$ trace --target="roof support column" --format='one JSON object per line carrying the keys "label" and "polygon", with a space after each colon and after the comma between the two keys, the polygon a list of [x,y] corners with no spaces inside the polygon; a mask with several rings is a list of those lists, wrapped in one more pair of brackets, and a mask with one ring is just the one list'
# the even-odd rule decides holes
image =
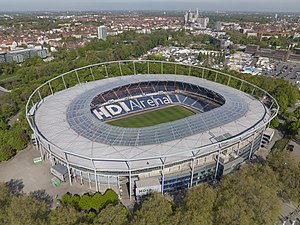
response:
{"label": "roof support column", "polygon": [[49,86],[52,96],[54,94],[53,91],[52,87],[50,82],[49,83],[48,82]]}
{"label": "roof support column", "polygon": [[62,76],[62,80],[64,85],[64,88],[67,89],[67,87],[65,81],[64,76]]}
{"label": "roof support column", "polygon": [[204,78],[204,73],[205,69],[203,67],[202,69],[202,78]]}
{"label": "roof support column", "polygon": [[135,62],[134,60],[133,63],[134,75],[136,75],[136,71]]}
{"label": "roof support column", "polygon": [[80,184],[83,185],[83,181],[82,172],[80,169]]}
{"label": "roof support column", "polygon": [[119,61],[118,65],[119,64],[120,75],[123,76],[122,67],[121,68],[121,63]]}
{"label": "roof support column", "polygon": [[99,192],[100,192],[101,188],[101,181],[99,173],[97,176],[98,179],[99,177],[99,183],[97,178],[97,183]]}
{"label": "roof support column", "polygon": [[148,74],[150,74],[150,69],[149,60],[147,63]]}
{"label": "roof support column", "polygon": [[53,166],[53,162],[52,155],[51,151],[49,151],[49,158],[51,166]]}
{"label": "roof support column", "polygon": [[72,178],[69,165],[68,161],[67,160],[67,165],[69,180],[70,186],[72,186]]}
{"label": "roof support column", "polygon": [[109,76],[108,77],[108,72],[106,64],[104,65],[105,69],[106,76],[104,77],[108,78]]}
{"label": "roof support column", "polygon": [[215,175],[214,179],[215,177],[215,181],[217,179],[217,175],[219,167],[219,162],[220,158],[221,148],[219,147],[217,159],[216,166]]}
{"label": "roof support column", "polygon": [[261,139],[260,140],[259,149],[258,150],[262,149],[261,148],[262,143],[263,139],[263,134],[266,127],[264,127],[261,133],[261,138],[260,136]]}
{"label": "roof support column", "polygon": [[163,62],[161,62],[161,74],[163,74]]}
{"label": "roof support column", "polygon": [[191,66],[189,66],[189,70],[188,74],[190,77],[191,73]]}
{"label": "roof support column", "polygon": [[50,144],[48,144],[48,148],[50,153],[50,161],[52,167],[54,164],[55,164],[52,153],[50,148]]}
{"label": "roof support column", "polygon": [[43,100],[41,95],[40,90],[38,90],[38,94],[41,101]]}
{"label": "roof support column", "polygon": [[94,73],[93,72],[91,66],[90,69],[91,75],[93,79],[93,81],[95,81]]}
{"label": "roof support column", "polygon": [[129,170],[129,198],[130,202],[132,198],[132,185],[131,174],[131,170]]}
{"label": "roof support column", "polygon": [[78,83],[79,84],[81,84],[77,70],[75,70],[76,76]]}
{"label": "roof support column", "polygon": [[94,170],[94,174],[95,184],[96,192],[99,192],[99,190],[97,178],[97,172],[95,168]]}
{"label": "roof support column", "polygon": [[243,85],[243,80],[240,86],[239,90],[241,90]]}
{"label": "roof support column", "polygon": [[229,86],[231,78],[230,76],[227,83],[227,86]]}
{"label": "roof support column", "polygon": [[67,165],[68,174],[70,186],[72,186],[72,178],[69,164],[68,160],[67,153],[65,153],[65,157]]}
{"label": "roof support column", "polygon": [[163,163],[161,172],[162,176],[161,190],[161,194],[165,193],[164,192],[164,184],[165,178],[164,169],[164,165]]}
{"label": "roof support column", "polygon": [[91,173],[87,172],[88,176],[89,187],[91,190],[91,181],[90,174]]}
{"label": "roof support column", "polygon": [[250,150],[248,159],[250,160],[252,155],[254,143],[255,142],[255,138],[256,132],[254,132],[252,137],[252,141]]}
{"label": "roof support column", "polygon": [[39,150],[42,158],[44,157],[42,157],[43,155],[41,151],[40,144],[40,143],[35,132],[34,132],[33,136],[34,134],[34,139],[35,145],[37,150]]}
{"label": "roof support column", "polygon": [[242,141],[241,139],[238,143],[238,149],[237,154],[239,157],[240,150],[240,146]]}
{"label": "roof support column", "polygon": [[217,81],[218,73],[216,72],[214,83],[215,82]]}
{"label": "roof support column", "polygon": [[41,144],[41,143],[36,136],[35,134],[35,136],[36,144],[39,150],[41,155],[41,159],[44,160],[44,156],[43,151]]}
{"label": "roof support column", "polygon": [[117,179],[117,185],[119,193],[119,197],[120,195],[120,183],[119,179],[120,179],[118,174]]}
{"label": "roof support column", "polygon": [[109,189],[110,189],[110,176],[107,176],[107,180]]}
{"label": "roof support column", "polygon": [[98,182],[97,179],[98,181],[97,176],[97,171],[93,160],[91,160],[92,164],[94,168],[94,174],[95,184],[95,188],[96,192],[99,192]]}
{"label": "roof support column", "polygon": [[194,171],[195,161],[195,157],[193,157],[191,161],[191,176],[190,187],[194,186],[193,185]]}
{"label": "roof support column", "polygon": [[177,75],[177,64],[175,64],[175,70],[174,74]]}
{"label": "roof support column", "polygon": [[164,162],[162,158],[160,158],[161,164],[162,162],[161,171],[161,177],[162,175],[161,180],[162,178],[161,183],[161,194],[165,193],[164,192],[164,184],[165,178],[164,169],[165,167]]}
{"label": "roof support column", "polygon": [[72,173],[74,180],[74,182],[77,183],[77,176],[76,171],[73,167],[72,172]]}

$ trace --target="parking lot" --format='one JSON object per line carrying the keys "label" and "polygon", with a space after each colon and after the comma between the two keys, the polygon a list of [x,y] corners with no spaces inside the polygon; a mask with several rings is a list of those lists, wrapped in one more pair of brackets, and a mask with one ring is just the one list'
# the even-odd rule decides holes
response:
{"label": "parking lot", "polygon": [[293,84],[298,84],[300,88],[300,63],[286,62],[274,61],[270,62],[274,65],[274,69],[268,71],[266,70],[262,71],[262,75],[266,76],[270,76],[278,78],[281,78],[286,80]]}

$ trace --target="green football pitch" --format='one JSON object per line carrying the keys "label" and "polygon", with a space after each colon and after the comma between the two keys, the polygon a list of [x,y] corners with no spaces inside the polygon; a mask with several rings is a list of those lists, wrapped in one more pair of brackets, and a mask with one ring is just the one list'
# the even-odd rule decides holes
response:
{"label": "green football pitch", "polygon": [[170,107],[161,109],[153,111],[143,113],[143,114],[134,115],[129,117],[119,119],[114,121],[108,122],[111,125],[122,127],[131,128],[138,128],[151,126],[159,124],[173,121],[181,119],[196,114],[191,111],[181,106],[172,106]]}

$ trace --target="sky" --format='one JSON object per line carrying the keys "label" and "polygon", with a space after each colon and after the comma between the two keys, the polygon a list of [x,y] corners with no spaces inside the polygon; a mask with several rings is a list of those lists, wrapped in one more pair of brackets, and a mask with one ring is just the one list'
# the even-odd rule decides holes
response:
{"label": "sky", "polygon": [[144,10],[185,10],[199,8],[199,10],[241,11],[256,11],[279,12],[300,12],[300,0],[185,0],[165,0],[161,1],[157,0],[0,0],[0,11],[46,11],[59,10],[63,11],[70,10]]}

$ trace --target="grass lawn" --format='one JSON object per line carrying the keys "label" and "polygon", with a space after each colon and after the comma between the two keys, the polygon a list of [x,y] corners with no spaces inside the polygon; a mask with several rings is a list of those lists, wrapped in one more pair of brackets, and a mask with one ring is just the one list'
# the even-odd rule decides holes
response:
{"label": "grass lawn", "polygon": [[181,119],[196,114],[181,106],[172,106],[154,111],[147,112],[142,114],[136,115],[130,116],[132,117],[123,118],[110,122],[108,122],[108,124],[116,126],[124,127],[129,128],[138,128],[151,126],[159,124],[173,121]]}

